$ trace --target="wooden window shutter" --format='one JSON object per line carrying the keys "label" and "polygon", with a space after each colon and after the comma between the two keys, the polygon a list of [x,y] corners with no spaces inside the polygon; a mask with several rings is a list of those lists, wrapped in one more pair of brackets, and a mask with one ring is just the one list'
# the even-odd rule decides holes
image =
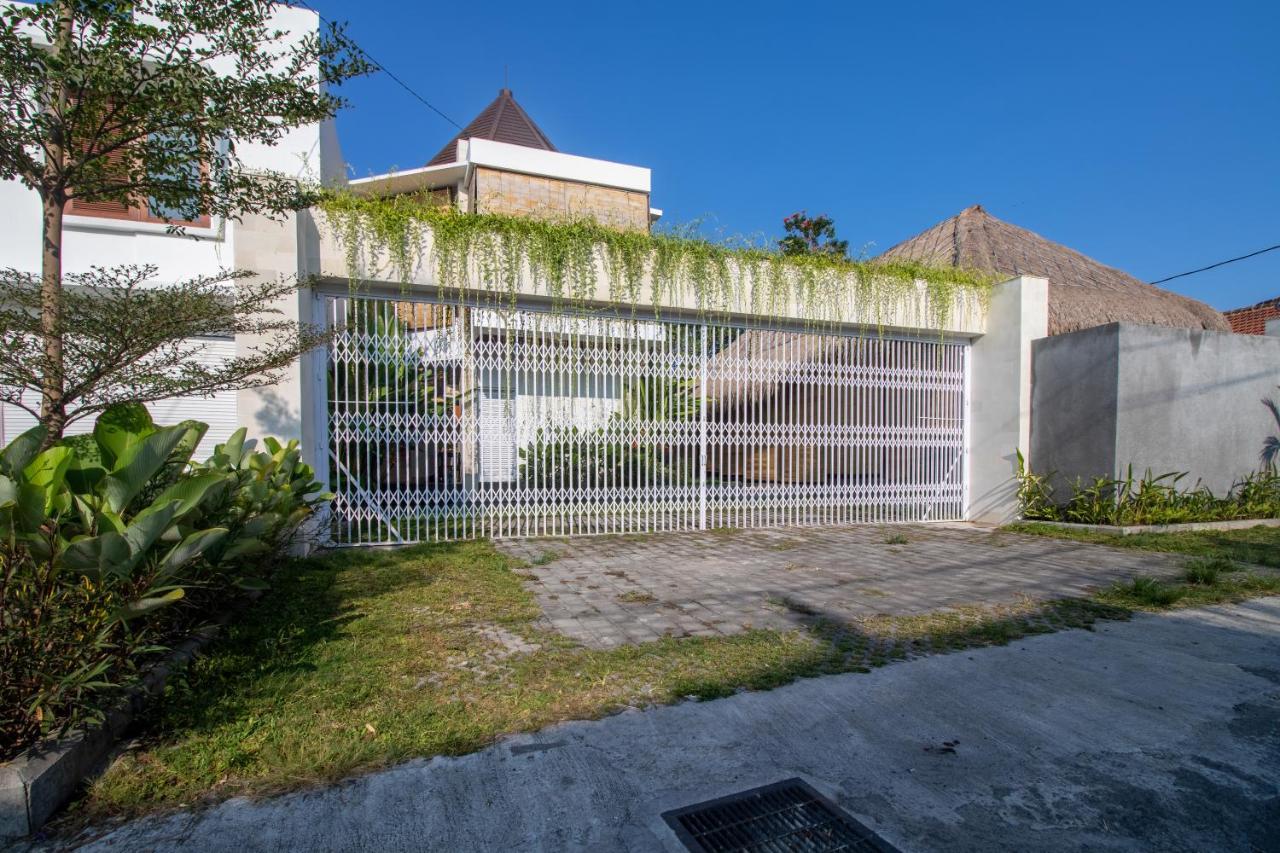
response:
{"label": "wooden window shutter", "polygon": [[[132,220],[140,219],[140,210],[138,206],[115,200],[90,200],[82,198],[72,197],[66,212],[79,215]],[[108,162],[113,164],[122,162],[128,152],[118,150],[107,157]]]}
{"label": "wooden window shutter", "polygon": [[[66,209],[67,213],[77,215],[132,220],[140,219],[140,212],[135,205],[117,200],[89,200],[82,198],[72,197]],[[124,150],[118,150],[106,157],[109,165],[122,164],[128,152]]]}
{"label": "wooden window shutter", "polygon": [[[128,202],[123,202],[116,200],[91,200],[73,197],[68,203],[66,212],[75,215],[135,221],[139,221],[208,227],[211,223],[211,218],[207,215],[200,216],[193,220],[174,219],[170,220],[153,212],[150,200],[144,197]],[[108,164],[122,164],[129,155],[129,149],[122,149],[114,152],[106,157]],[[201,163],[200,168],[202,174],[206,174],[207,166]]]}

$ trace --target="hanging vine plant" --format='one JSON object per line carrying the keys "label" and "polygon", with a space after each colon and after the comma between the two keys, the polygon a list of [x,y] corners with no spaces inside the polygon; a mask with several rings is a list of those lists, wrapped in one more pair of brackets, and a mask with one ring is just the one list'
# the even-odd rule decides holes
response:
{"label": "hanging vine plant", "polygon": [[588,219],[554,221],[497,214],[466,214],[412,195],[379,198],[334,191],[318,207],[344,251],[348,276],[353,286],[367,279],[392,279],[406,287],[422,273],[432,273],[439,289],[462,292],[482,284],[498,304],[514,305],[518,294],[535,293],[581,309],[600,301],[631,307],[691,304],[703,314],[738,313],[801,318],[813,322],[849,322],[889,325],[906,310],[916,311],[915,320],[945,329],[957,307],[985,312],[993,277],[982,273],[896,261],[857,261],[823,255],[788,255],[756,246],[731,245],[670,234],[617,230]]}

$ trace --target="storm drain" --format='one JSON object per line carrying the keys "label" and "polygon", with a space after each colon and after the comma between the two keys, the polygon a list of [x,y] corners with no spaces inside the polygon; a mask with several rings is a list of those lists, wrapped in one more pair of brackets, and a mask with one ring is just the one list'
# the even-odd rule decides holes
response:
{"label": "storm drain", "polygon": [[694,853],[729,853],[736,851],[803,851],[807,853],[825,853],[836,851],[855,853],[897,853],[896,849],[838,808],[801,779],[796,778],[749,790],[715,800],[666,812],[662,816],[685,846]]}

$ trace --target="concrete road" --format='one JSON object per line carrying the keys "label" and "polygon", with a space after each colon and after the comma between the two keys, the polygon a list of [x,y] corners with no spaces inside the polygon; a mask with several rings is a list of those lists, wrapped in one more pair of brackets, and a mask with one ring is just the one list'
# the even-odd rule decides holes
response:
{"label": "concrete road", "polygon": [[800,775],[904,851],[1280,850],[1280,597],[1235,606],[1189,611],[1028,639],[1006,647],[922,659],[868,673],[807,680],[782,689],[571,724],[511,739],[465,758],[418,761],[329,788],[259,802],[231,801],[201,813],[152,818],[117,827],[87,843],[90,850],[308,851],[681,850],[660,817],[662,811]]}

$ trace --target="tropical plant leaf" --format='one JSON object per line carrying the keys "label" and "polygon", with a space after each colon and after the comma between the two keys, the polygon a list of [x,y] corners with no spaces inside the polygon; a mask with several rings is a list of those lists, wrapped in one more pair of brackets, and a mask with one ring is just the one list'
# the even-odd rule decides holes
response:
{"label": "tropical plant leaf", "polygon": [[108,407],[98,418],[94,426],[93,435],[101,451],[105,465],[110,468],[115,468],[118,462],[133,447],[155,432],[156,427],[147,408],[140,403],[120,403]]}
{"label": "tropical plant leaf", "polygon": [[184,596],[184,591],[179,587],[158,596],[142,598],[125,604],[115,612],[115,619],[126,621],[148,614],[181,600]]}
{"label": "tropical plant leaf", "polygon": [[61,553],[60,562],[64,567],[96,579],[106,575],[126,578],[131,572],[137,558],[124,536],[112,531],[108,531],[97,536],[87,537],[72,541]]}
{"label": "tropical plant leaf", "polygon": [[159,505],[169,501],[177,501],[179,505],[176,512],[177,517],[185,516],[189,511],[198,506],[206,499],[217,495],[209,493],[217,486],[230,486],[232,477],[215,471],[193,475],[182,479],[164,491],[153,501],[153,505]]}
{"label": "tropical plant leaf", "polygon": [[268,550],[267,543],[259,539],[242,537],[237,539],[222,553],[220,562],[226,562]]}
{"label": "tropical plant leaf", "polygon": [[24,432],[11,441],[0,453],[0,472],[10,476],[15,476],[29,465],[39,452],[47,433],[46,427],[37,426]]}
{"label": "tropical plant leaf", "polygon": [[153,546],[170,526],[178,507],[178,501],[171,501],[162,505],[152,505],[147,511],[136,516],[123,531],[123,535],[135,555],[140,555]]}
{"label": "tropical plant leaf", "polygon": [[36,455],[23,470],[22,477],[27,485],[40,491],[43,511],[46,515],[50,514],[57,508],[64,511],[70,506],[68,497],[61,493],[67,470],[74,458],[74,453],[70,448],[63,446],[54,446]]}
{"label": "tropical plant leaf", "polygon": [[227,528],[212,528],[191,533],[165,555],[157,570],[157,580],[166,580],[185,565],[202,556],[205,552],[221,543],[228,533]]}
{"label": "tropical plant leaf", "polygon": [[131,445],[117,458],[115,466],[105,481],[105,495],[111,508],[121,513],[168,460],[175,447],[183,440],[186,430],[182,427],[166,427],[158,430],[141,441]]}
{"label": "tropical plant leaf", "polygon": [[239,467],[245,452],[245,440],[247,433],[247,428],[242,427],[235,430],[225,443],[218,448],[226,455],[230,466],[234,468]]}

